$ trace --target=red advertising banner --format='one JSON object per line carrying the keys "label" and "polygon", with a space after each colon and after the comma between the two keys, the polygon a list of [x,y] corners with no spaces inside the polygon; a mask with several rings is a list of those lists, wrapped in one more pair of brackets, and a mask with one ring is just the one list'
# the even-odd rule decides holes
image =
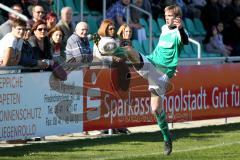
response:
{"label": "red advertising banner", "polygon": [[174,90],[164,98],[165,111],[167,111],[169,120],[174,122],[181,121],[185,121],[198,120],[220,118],[229,117],[240,116],[240,91],[239,87],[240,81],[239,70],[240,64],[222,64],[218,65],[211,65],[189,66],[182,66],[178,68],[179,72],[176,77],[171,80],[174,85]]}
{"label": "red advertising banner", "polygon": [[[166,110],[169,122],[174,122],[198,120],[218,118],[240,116],[240,91],[239,87],[240,83],[240,77],[238,74],[240,64],[222,64],[218,65],[207,65],[185,66],[179,66],[177,75],[171,80],[174,89],[167,93],[163,101],[165,112]],[[132,70],[130,81],[122,82],[117,70],[102,69],[86,70],[84,77],[84,92],[83,107],[84,115],[83,126],[84,130],[94,130],[112,128],[116,128],[145,125],[155,123],[155,117],[151,114],[150,99],[150,94],[148,90],[148,82],[135,72]]]}
{"label": "red advertising banner", "polygon": [[[150,123],[154,121],[154,117],[151,113],[150,106],[150,94],[147,88],[148,88],[147,81],[140,76],[135,72],[131,72],[131,79],[135,80],[130,80],[129,87],[127,82],[120,82],[119,79],[117,70],[101,69],[103,70],[90,70],[86,71],[84,81],[84,96],[84,105],[83,112],[86,113],[84,117],[83,125],[85,130],[94,130],[112,128],[116,128],[130,126],[145,125]],[[93,97],[91,91],[95,92]],[[96,93],[96,90],[100,92]]]}

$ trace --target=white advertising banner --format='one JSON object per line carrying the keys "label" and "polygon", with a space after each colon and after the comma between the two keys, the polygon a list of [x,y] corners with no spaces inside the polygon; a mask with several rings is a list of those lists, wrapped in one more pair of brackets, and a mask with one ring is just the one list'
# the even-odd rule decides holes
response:
{"label": "white advertising banner", "polygon": [[32,137],[40,137],[50,135],[83,132],[83,126],[82,118],[83,108],[83,71],[74,71],[69,73],[67,81],[60,81],[53,76],[51,72],[16,74],[12,74],[0,75],[0,140],[22,139]]}

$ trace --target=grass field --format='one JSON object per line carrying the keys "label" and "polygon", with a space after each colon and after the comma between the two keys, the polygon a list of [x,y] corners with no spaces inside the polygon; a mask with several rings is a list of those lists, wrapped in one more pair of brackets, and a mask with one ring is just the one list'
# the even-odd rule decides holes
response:
{"label": "grass field", "polygon": [[216,126],[212,126],[197,128],[173,130],[174,148],[173,153],[169,156],[164,156],[162,152],[163,150],[163,146],[162,137],[160,131],[148,133],[138,133],[127,135],[122,135],[92,139],[86,139],[63,142],[57,142],[32,144],[19,147],[4,148],[0,148],[0,160],[70,160],[74,159],[79,160],[139,160],[209,160],[240,160],[240,123],[234,123],[236,124],[231,124]]}

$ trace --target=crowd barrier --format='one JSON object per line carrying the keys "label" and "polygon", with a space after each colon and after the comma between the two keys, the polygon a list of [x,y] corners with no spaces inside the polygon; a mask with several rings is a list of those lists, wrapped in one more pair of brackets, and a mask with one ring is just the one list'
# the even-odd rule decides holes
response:
{"label": "crowd barrier", "polygon": [[[118,128],[147,125],[155,123],[155,119],[151,112],[150,101],[150,94],[148,90],[148,82],[132,69],[129,87],[125,89],[118,83],[119,77],[116,69],[104,69],[90,68],[86,67],[81,69],[68,72],[68,77],[66,81],[61,81],[55,77],[51,72],[41,72],[10,74],[4,74],[0,75],[0,140],[9,140],[34,137],[41,137],[51,135],[55,135],[113,128]],[[227,63],[225,64],[187,65],[179,66],[177,74],[171,81],[172,87],[167,93],[163,100],[164,108],[167,113],[167,118],[169,122],[177,122],[219,118],[240,116],[240,77],[238,73],[240,67],[240,63]]]}

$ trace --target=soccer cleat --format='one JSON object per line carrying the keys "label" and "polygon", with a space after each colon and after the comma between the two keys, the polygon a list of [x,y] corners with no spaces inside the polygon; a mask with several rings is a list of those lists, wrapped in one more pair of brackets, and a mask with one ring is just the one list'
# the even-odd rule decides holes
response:
{"label": "soccer cleat", "polygon": [[171,141],[166,141],[164,144],[164,155],[170,155],[172,151],[172,141],[170,140]]}

